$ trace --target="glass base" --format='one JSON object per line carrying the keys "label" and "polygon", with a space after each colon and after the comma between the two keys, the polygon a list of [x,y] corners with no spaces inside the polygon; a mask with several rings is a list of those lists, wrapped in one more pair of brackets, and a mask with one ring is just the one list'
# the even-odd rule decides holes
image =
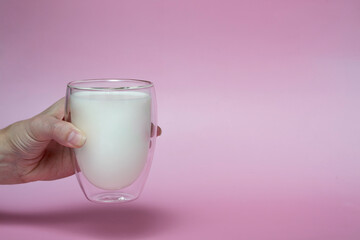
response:
{"label": "glass base", "polygon": [[127,193],[123,193],[119,192],[120,193],[102,193],[95,195],[92,196],[88,199],[91,201],[99,203],[122,203],[130,201],[135,200],[137,197]]}

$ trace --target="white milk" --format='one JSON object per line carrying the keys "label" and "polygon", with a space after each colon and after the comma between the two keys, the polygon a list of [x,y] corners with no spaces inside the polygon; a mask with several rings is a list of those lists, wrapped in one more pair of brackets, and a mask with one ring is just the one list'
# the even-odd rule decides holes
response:
{"label": "white milk", "polygon": [[74,151],[76,155],[79,167],[86,178],[94,185],[100,188],[108,190],[120,189],[128,186],[134,182],[140,174],[146,163],[149,146],[151,122],[151,99],[149,95],[141,92],[123,91],[89,92],[77,92],[72,94],[70,98],[71,114],[71,122],[85,133],[87,137],[87,141],[83,147]]}

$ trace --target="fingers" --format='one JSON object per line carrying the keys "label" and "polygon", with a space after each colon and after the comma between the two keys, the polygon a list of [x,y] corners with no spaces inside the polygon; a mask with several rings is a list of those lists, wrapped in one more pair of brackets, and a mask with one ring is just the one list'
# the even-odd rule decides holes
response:
{"label": "fingers", "polygon": [[[162,132],[162,130],[158,125],[156,131],[156,136],[160,136]],[[154,132],[155,128],[154,130],[155,125],[152,123],[151,124],[151,135],[150,133],[151,137],[153,137],[155,133]]]}
{"label": "fingers", "polygon": [[160,136],[162,134],[162,130],[158,125],[157,127],[157,136]]}
{"label": "fingers", "polygon": [[60,120],[53,116],[41,115],[29,120],[28,131],[29,135],[37,141],[49,141],[53,139],[60,144],[67,147],[78,148],[82,146],[85,143],[86,139],[85,135],[78,129],[71,124],[71,123]]}
{"label": "fingers", "polygon": [[77,148],[81,147],[85,143],[86,139],[85,134],[70,123],[60,120],[64,118],[65,106],[65,98],[63,97],[47,109],[37,116],[30,120],[29,128],[29,132],[35,140],[40,141],[48,141],[53,139],[60,144],[68,147]]}

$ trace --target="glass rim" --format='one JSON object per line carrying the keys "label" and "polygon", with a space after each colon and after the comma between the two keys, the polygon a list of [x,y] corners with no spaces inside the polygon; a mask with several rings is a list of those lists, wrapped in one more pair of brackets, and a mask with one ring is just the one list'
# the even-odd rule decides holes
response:
{"label": "glass rim", "polygon": [[[71,89],[82,90],[102,91],[105,90],[132,90],[150,88],[154,86],[154,85],[151,81],[139,79],[123,78],[99,78],[97,79],[88,79],[78,80],[72,81],[67,84],[67,87]],[[113,87],[93,87],[85,86],[87,87],[80,86],[76,86],[76,84],[87,83],[93,83],[95,82],[132,82],[139,83],[138,85],[134,86]]]}

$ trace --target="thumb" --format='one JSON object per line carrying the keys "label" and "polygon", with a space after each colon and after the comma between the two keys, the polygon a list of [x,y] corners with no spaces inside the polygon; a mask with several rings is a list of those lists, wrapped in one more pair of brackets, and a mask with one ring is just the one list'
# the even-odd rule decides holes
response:
{"label": "thumb", "polygon": [[82,131],[78,129],[73,125],[71,123],[60,120],[53,116],[44,115],[40,115],[30,120],[28,127],[28,132],[30,136],[34,138],[34,140],[41,142],[45,142],[47,141],[54,140],[60,144],[67,147],[76,148],[83,146],[86,140],[86,137]]}

